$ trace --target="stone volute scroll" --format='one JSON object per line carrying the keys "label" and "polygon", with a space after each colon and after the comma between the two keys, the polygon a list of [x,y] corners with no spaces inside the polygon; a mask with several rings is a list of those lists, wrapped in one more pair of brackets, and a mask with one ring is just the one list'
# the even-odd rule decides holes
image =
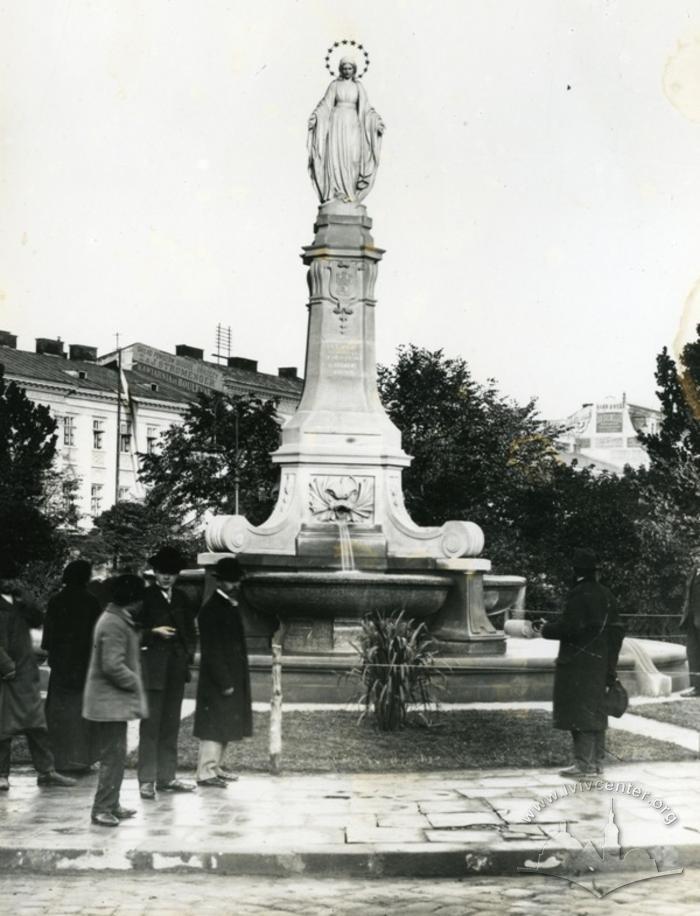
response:
{"label": "stone volute scroll", "polygon": [[[384,124],[380,116],[371,106],[361,79],[369,65],[369,55],[364,47],[354,41],[344,40],[333,44],[326,56],[326,68],[336,77],[329,85],[324,95],[310,116],[308,124],[308,166],[311,179],[322,204],[335,200],[347,203],[361,202],[372,188],[379,162]],[[339,60],[337,74],[331,66],[338,54],[344,55]]]}

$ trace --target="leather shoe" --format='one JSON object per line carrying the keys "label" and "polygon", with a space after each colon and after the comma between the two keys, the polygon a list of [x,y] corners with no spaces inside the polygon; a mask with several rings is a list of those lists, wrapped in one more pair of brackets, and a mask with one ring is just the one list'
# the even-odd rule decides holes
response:
{"label": "leather shoe", "polygon": [[690,687],[680,692],[680,697],[687,698],[696,697],[699,695],[696,687]]}
{"label": "leather shoe", "polygon": [[45,787],[49,786],[56,787],[73,787],[77,785],[77,780],[71,777],[64,776],[55,771],[48,771],[50,772],[38,774],[37,785]]}
{"label": "leather shoe", "polygon": [[139,790],[141,798],[146,799],[152,800],[156,798],[156,791],[154,783],[150,782],[145,782],[140,784]]}
{"label": "leather shoe", "polygon": [[0,776],[0,791],[9,791],[9,780],[7,776]]}
{"label": "leather shoe", "polygon": [[226,788],[228,784],[226,780],[218,776],[213,777],[202,780],[197,780],[197,786],[209,787]]}
{"label": "leather shoe", "polygon": [[559,770],[559,775],[566,778],[579,779],[583,778],[588,779],[594,778],[597,774],[595,770],[589,771],[582,770],[578,766],[575,765]]}
{"label": "leather shoe", "polygon": [[238,775],[228,771],[220,770],[217,774],[218,777],[228,782],[233,782],[238,781],[239,777]]}
{"label": "leather shoe", "polygon": [[167,792],[180,793],[191,792],[195,790],[195,785],[192,783],[183,781],[178,779],[174,779],[167,783],[157,783],[156,787],[158,791]]}
{"label": "leather shoe", "polygon": [[111,813],[119,820],[125,820],[130,818],[136,815],[137,813],[136,809],[131,809],[118,806],[117,808],[113,809]]}
{"label": "leather shoe", "polygon": [[120,820],[115,814],[108,812],[99,812],[92,814],[91,819],[92,823],[104,827],[118,827],[120,824]]}

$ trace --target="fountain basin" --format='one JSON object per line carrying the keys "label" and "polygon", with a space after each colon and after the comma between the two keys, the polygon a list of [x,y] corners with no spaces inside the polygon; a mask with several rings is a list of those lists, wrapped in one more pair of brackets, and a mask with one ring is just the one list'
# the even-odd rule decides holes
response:
{"label": "fountain basin", "polygon": [[335,618],[360,619],[371,611],[390,612],[403,610],[410,618],[423,618],[438,613],[445,601],[452,582],[449,578],[438,574],[404,573],[388,573],[360,570],[347,571],[295,569],[286,571],[248,570],[243,585],[245,598],[256,611],[281,618],[307,618],[330,620]]}

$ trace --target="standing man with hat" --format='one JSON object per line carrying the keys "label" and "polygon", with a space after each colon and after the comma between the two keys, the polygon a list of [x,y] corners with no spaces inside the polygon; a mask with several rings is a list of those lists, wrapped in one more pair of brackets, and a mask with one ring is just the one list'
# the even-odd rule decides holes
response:
{"label": "standing man with hat", "polygon": [[164,546],[149,559],[156,581],[145,590],[142,617],[142,660],[148,699],[149,717],[141,721],[140,728],[138,771],[141,798],[155,799],[157,791],[170,792],[190,792],[195,785],[176,779],[179,726],[185,685],[190,679],[189,665],[193,662],[196,643],[193,608],[186,594],[173,586],[185,563],[181,555],[174,547]]}
{"label": "standing man with hat", "polygon": [[700,696],[700,567],[696,559],[686,581],[684,597],[681,612],[680,629],[686,630],[686,647],[689,672],[689,687],[681,692],[682,697],[695,697]]}
{"label": "standing man with hat", "polygon": [[560,645],[554,675],[553,704],[553,725],[555,729],[567,730],[572,733],[574,764],[560,772],[562,776],[583,777],[601,773],[605,754],[605,733],[607,726],[605,691],[615,683],[617,662],[624,634],[615,599],[610,591],[597,582],[597,560],[592,550],[576,549],[572,556],[573,584],[567,597],[564,610],[559,619],[549,623],[540,622],[534,625],[535,632],[545,638],[560,640]]}
{"label": "standing man with hat", "polygon": [[237,597],[243,572],[236,558],[224,558],[217,563],[214,574],[217,580],[217,589],[201,609],[199,619],[201,657],[193,734],[201,740],[196,780],[199,786],[222,788],[238,777],[222,768],[222,762],[227,743],[252,735],[252,709],[248,662],[244,631],[238,607]]}

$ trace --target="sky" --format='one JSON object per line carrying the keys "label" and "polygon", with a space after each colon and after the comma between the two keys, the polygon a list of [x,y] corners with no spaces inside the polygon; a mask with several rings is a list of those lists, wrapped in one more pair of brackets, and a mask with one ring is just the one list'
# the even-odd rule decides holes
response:
{"label": "sky", "polygon": [[654,406],[654,358],[663,345],[678,348],[700,320],[700,0],[438,0],[255,0],[0,0],[0,327],[18,335],[20,348],[33,350],[35,337],[56,337],[110,351],[118,331],[122,344],[140,341],[171,351],[182,342],[214,352],[216,324],[231,325],[234,354],[258,360],[261,372],[304,363],[307,291],[300,249],[312,241],[317,201],[306,171],[306,121],[330,81],[323,62],[328,46],[344,38],[362,42],[371,54],[364,88],[386,125],[380,168],[367,204],[376,245],[386,250],[377,285],[377,357],[391,363],[398,345],[409,342],[466,358],[477,380],[496,379],[502,393],[523,401],[536,396],[543,417],[564,417],[584,403],[626,393],[629,401]]}

